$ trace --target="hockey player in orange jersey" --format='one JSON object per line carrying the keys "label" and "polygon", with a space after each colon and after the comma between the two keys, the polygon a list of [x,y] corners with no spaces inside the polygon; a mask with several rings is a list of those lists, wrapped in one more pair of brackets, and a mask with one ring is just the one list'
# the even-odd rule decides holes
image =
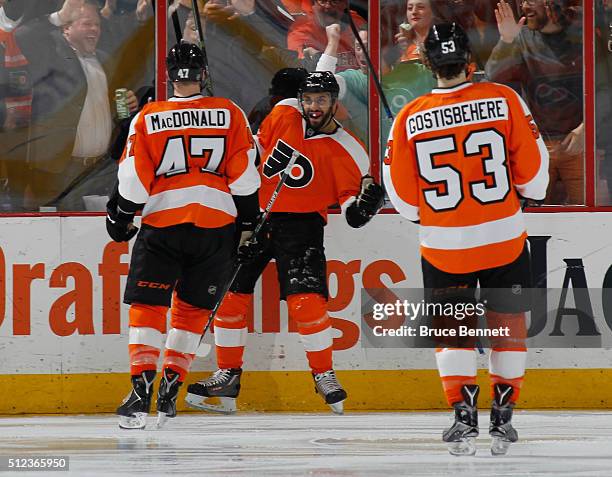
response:
{"label": "hockey player in orange jersey", "polygon": [[[529,255],[520,199],[544,200],[548,180],[548,154],[527,106],[513,90],[500,84],[466,82],[466,68],[470,61],[470,50],[467,37],[459,25],[446,23],[432,26],[425,42],[424,59],[437,78],[438,88],[406,105],[394,122],[383,167],[385,187],[396,210],[410,221],[419,222],[424,287],[437,300],[451,299],[458,289],[467,290],[470,301],[475,299],[475,289],[479,284],[483,293],[487,293],[486,317],[489,327],[507,323],[513,333],[508,339],[492,342],[489,363],[493,402],[489,432],[492,437],[491,453],[503,455],[518,436],[511,423],[513,408],[519,396],[525,368],[525,312],[528,305],[510,293],[530,288]],[[475,454],[474,438],[478,435],[476,369],[476,355],[472,343],[472,348],[440,346],[435,354],[447,401],[455,409],[455,423],[442,434],[451,454]]]}
{"label": "hockey player in orange jersey", "polygon": [[117,411],[120,428],[144,428],[152,399],[153,383],[162,346],[162,337],[166,330],[166,314],[171,304],[171,323],[165,343],[161,380],[157,397],[158,427],[176,414],[176,396],[193,360],[203,329],[229,275],[235,256],[235,224],[248,236],[254,228],[259,209],[258,191],[260,178],[255,165],[256,149],[244,112],[230,100],[200,95],[205,58],[198,46],[181,42],[171,49],[167,58],[168,77],[173,83],[174,98],[147,104],[132,121],[126,147],[119,165],[117,191],[108,203],[107,230],[113,241],[129,241],[138,232],[132,222],[136,212],[142,209],[142,226],[133,248],[124,301],[129,304],[129,354],[133,388]]}
{"label": "hockey player in orange jersey", "polygon": [[[323,230],[327,220],[327,208],[334,204],[340,204],[351,227],[361,227],[375,215],[384,202],[382,188],[365,175],[369,165],[368,156],[361,142],[337,123],[334,117],[338,104],[338,85],[332,73],[318,72],[307,75],[299,90],[298,99],[292,98],[279,102],[261,125],[257,138],[262,160],[260,166],[262,181],[260,200],[262,207],[266,205],[294,151],[300,152],[291,174],[277,198],[270,215],[267,239],[252,245],[251,250],[239,250],[239,259],[247,260],[214,319],[218,369],[210,378],[188,386],[187,402],[196,408],[226,412],[236,411],[235,399],[238,395],[247,333],[247,312],[256,282],[269,261],[275,258],[282,299],[287,300],[289,319],[296,323],[312,373],[316,390],[335,413],[342,413],[346,393],[337,380],[332,365],[332,327],[327,311],[328,294],[323,239]],[[208,397],[221,397],[222,406],[211,405],[205,402]]]}

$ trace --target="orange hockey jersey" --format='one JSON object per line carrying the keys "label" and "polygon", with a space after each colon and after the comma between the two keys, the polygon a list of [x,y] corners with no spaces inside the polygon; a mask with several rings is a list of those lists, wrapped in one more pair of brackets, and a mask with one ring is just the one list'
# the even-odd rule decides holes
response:
{"label": "orange hockey jersey", "polygon": [[163,227],[184,223],[192,223],[199,227],[212,228],[224,226],[234,221],[237,213],[232,196],[253,194],[261,183],[255,164],[256,152],[252,135],[243,111],[228,99],[197,95],[185,98],[172,98],[167,101],[148,103],[132,120],[126,147],[119,165],[119,193],[124,198],[138,204],[145,204],[142,213],[142,223],[157,227]]}
{"label": "orange hockey jersey", "polygon": [[508,264],[519,256],[527,236],[517,193],[524,197],[539,200],[544,198],[548,182],[548,152],[525,103],[511,88],[495,83],[464,83],[452,88],[436,89],[406,105],[398,115],[392,129],[383,166],[384,182],[391,201],[400,214],[412,221],[420,220],[420,241],[422,256],[438,269],[451,273],[467,273]]}
{"label": "orange hockey jersey", "polygon": [[292,154],[296,149],[300,154],[293,168],[272,208],[272,212],[295,212],[299,213],[318,212],[326,219],[328,206],[339,204],[345,208],[359,192],[361,177],[367,173],[369,166],[369,160],[363,144],[354,136],[340,126],[334,134],[308,134],[306,123],[301,114],[297,99],[292,98],[280,101],[262,123],[258,133],[257,140],[261,155],[260,171],[262,182],[259,196],[261,207],[265,208]]}

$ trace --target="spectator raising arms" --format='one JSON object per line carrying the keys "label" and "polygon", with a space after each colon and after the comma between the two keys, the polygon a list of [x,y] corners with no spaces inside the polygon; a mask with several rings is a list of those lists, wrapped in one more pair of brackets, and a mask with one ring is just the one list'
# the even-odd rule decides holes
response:
{"label": "spectator raising arms", "polygon": [[[297,51],[301,58],[316,60],[325,49],[327,42],[326,27],[337,22],[341,25],[341,33],[337,53],[338,62],[337,67],[338,71],[358,68],[354,50],[354,38],[345,15],[345,11],[348,5],[347,0],[315,0],[312,15],[298,19],[290,28],[287,42],[288,48]],[[367,22],[355,12],[351,10],[350,15],[358,29]]]}
{"label": "spectator raising arms", "polygon": [[[281,68],[298,66],[297,53],[286,48],[287,35],[289,27],[293,22],[293,18],[283,7],[281,3],[274,0],[234,0],[228,1],[212,0],[207,2],[201,11],[204,17],[205,37],[209,66],[215,85],[215,94],[232,99],[245,111],[250,111],[255,105],[258,99],[265,95],[274,73]],[[245,72],[248,72],[249,81],[244,81]]]}
{"label": "spectator raising arms", "polygon": [[[349,120],[342,123],[365,142],[367,140],[368,110],[368,68],[364,53],[359,44],[355,39],[355,50],[359,68],[342,71],[336,74],[336,79],[339,85],[339,98],[347,109],[349,114]],[[407,62],[394,65],[388,65],[383,57],[382,65],[383,69],[382,87],[393,114],[396,115],[403,106],[417,97],[430,92],[436,84],[430,72],[421,62]],[[340,26],[335,23],[326,28],[328,39],[328,44],[317,65],[317,71],[336,72],[337,50],[340,39]],[[359,30],[359,35],[365,47],[368,48],[368,33],[366,25]],[[381,138],[386,139],[388,135],[390,124],[383,120]]]}
{"label": "spectator raising arms", "polygon": [[[571,22],[571,10],[566,7],[565,0],[525,0],[521,6],[524,16],[517,22],[508,3],[502,0],[495,13],[501,39],[493,50],[486,66],[487,77],[492,81],[504,83],[518,82],[522,84],[527,102],[539,127],[550,154],[550,181],[546,199],[547,204],[566,202],[573,204],[584,204],[584,167],[583,152],[584,148],[582,35],[579,27]],[[565,188],[566,199],[557,196],[555,184],[559,180]]]}

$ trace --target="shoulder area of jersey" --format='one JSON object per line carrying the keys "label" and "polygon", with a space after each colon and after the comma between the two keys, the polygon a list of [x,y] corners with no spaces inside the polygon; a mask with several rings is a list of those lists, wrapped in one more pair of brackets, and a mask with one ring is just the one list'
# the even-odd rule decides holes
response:
{"label": "shoulder area of jersey", "polygon": [[301,111],[298,99],[296,98],[285,98],[275,104],[274,108],[293,108],[301,114],[300,110]]}
{"label": "shoulder area of jersey", "polygon": [[434,95],[430,92],[431,93],[426,93],[419,96],[413,99],[409,102],[404,105],[396,115],[396,119],[400,116],[406,115],[412,112],[420,110],[427,106],[430,99]]}
{"label": "shoulder area of jersey", "polygon": [[199,94],[188,97],[173,97],[168,99],[164,104],[169,105],[169,109],[191,108],[206,109],[226,109],[230,111],[234,114],[240,112],[240,114],[244,115],[244,113],[240,107],[230,99],[224,97],[206,96]]}

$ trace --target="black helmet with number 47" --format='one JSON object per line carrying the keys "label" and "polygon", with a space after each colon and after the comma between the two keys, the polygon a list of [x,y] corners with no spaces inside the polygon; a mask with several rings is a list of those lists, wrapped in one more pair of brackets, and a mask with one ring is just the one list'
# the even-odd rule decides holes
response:
{"label": "black helmet with number 47", "polygon": [[166,58],[166,63],[169,79],[173,82],[200,82],[202,79],[203,70],[205,66],[204,56],[201,50],[197,45],[183,41],[172,46]]}
{"label": "black helmet with number 47", "polygon": [[443,66],[468,64],[471,51],[467,35],[458,23],[453,22],[451,23],[439,23],[432,25],[424,42],[425,56],[432,70],[436,70]]}

